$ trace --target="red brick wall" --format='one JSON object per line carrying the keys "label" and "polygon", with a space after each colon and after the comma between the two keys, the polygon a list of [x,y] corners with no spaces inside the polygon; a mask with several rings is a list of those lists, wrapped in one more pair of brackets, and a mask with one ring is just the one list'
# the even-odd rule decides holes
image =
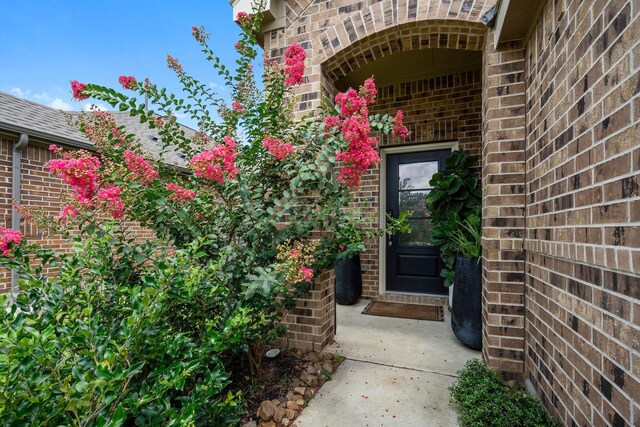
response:
{"label": "red brick wall", "polygon": [[[50,173],[45,165],[53,156],[46,145],[31,142],[22,152],[22,199],[21,204],[38,210],[42,210],[51,217],[58,215],[64,205],[64,194],[68,191],[68,187],[58,178]],[[17,138],[4,137],[0,138],[0,212],[2,212],[1,226],[10,227],[13,207],[12,192],[12,150]],[[50,230],[39,228],[35,223],[22,221],[21,229],[27,242],[37,244],[44,248],[54,250],[58,252],[68,252],[71,247],[70,241],[59,234],[55,234]],[[10,290],[10,271],[0,267],[0,292],[6,292]],[[155,234],[150,230],[141,228],[134,223],[128,223],[138,238],[143,239],[153,238]],[[49,274],[54,271],[45,269]]]}
{"label": "red brick wall", "polygon": [[527,120],[527,220],[526,244],[527,306],[525,375],[534,385],[550,412],[566,425],[593,426],[640,426],[640,96],[640,2],[618,0],[574,1],[548,1],[526,46]]}

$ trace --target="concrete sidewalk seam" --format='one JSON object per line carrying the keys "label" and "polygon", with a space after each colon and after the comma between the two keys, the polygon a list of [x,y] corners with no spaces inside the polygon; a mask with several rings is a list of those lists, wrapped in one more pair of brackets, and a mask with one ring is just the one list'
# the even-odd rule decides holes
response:
{"label": "concrete sidewalk seam", "polygon": [[440,375],[448,377],[457,379],[459,377],[454,374],[444,373],[431,370],[427,370],[402,366],[395,365],[372,361],[352,358],[341,356],[346,360],[370,364],[375,365],[400,369],[408,370],[433,374]]}

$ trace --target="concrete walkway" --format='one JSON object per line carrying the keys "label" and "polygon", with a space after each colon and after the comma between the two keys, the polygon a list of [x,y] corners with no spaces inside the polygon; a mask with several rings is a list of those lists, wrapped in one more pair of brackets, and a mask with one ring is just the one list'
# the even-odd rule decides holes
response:
{"label": "concrete walkway", "polygon": [[480,358],[481,354],[459,344],[450,329],[449,313],[445,309],[445,322],[422,321],[371,316],[360,314],[369,301],[363,300],[353,306],[337,306],[337,331],[335,343],[326,349],[347,358],[334,375],[332,381],[327,382],[293,425],[303,427],[334,427],[338,426],[361,427],[399,426],[408,427],[446,427],[458,425],[455,407],[449,403],[448,387],[455,381],[455,374],[470,358]]}

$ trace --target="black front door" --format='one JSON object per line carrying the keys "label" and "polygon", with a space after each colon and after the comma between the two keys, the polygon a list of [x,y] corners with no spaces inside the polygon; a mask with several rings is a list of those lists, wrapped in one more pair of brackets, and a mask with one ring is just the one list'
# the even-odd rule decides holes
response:
{"label": "black front door", "polygon": [[387,156],[386,212],[397,218],[400,211],[409,210],[413,212],[409,218],[412,233],[399,233],[386,239],[386,287],[388,291],[434,294],[447,294],[448,291],[440,274],[443,265],[438,248],[430,245],[432,227],[430,215],[426,207],[425,199],[431,188],[429,182],[433,175],[444,168],[445,161],[451,154],[451,150],[441,150],[404,154],[392,154]]}

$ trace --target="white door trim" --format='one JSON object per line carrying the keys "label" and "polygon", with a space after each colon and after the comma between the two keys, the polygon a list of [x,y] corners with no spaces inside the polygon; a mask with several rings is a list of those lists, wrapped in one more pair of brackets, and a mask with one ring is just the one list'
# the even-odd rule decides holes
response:
{"label": "white door trim", "polygon": [[[386,159],[388,154],[415,153],[430,151],[449,149],[452,151],[458,150],[458,141],[448,141],[435,143],[381,148],[380,153],[381,160],[380,167],[380,191],[379,198],[380,202],[379,209],[379,223],[381,227],[386,223],[386,219],[385,215],[386,211]],[[386,237],[384,234],[379,240],[379,295],[386,295]]]}

